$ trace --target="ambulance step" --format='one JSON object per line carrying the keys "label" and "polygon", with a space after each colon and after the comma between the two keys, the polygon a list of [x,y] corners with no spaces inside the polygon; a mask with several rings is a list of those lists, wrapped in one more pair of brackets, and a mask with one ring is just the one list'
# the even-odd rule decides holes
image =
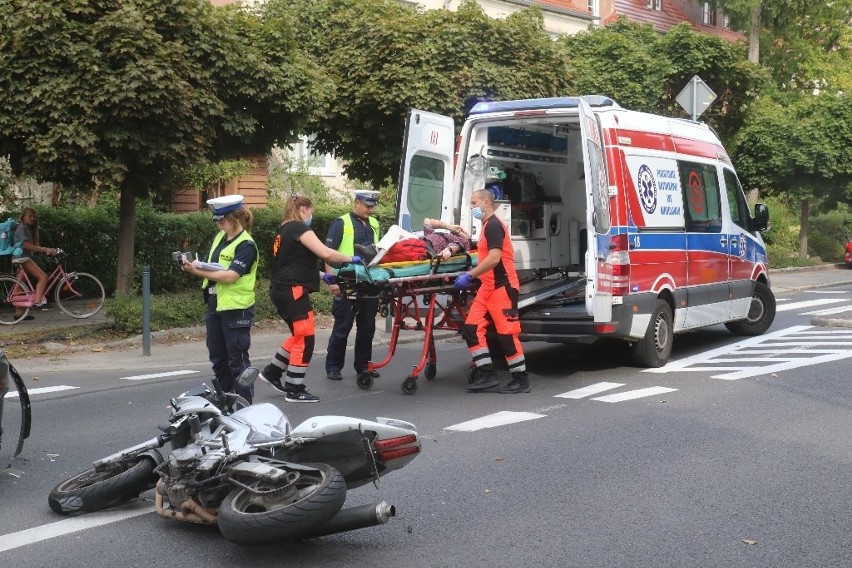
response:
{"label": "ambulance step", "polygon": [[545,280],[540,280],[526,283],[521,286],[521,292],[519,297],[518,308],[521,309],[529,306],[562,293],[571,289],[581,288],[585,288],[585,278],[572,280],[560,279],[555,281]]}

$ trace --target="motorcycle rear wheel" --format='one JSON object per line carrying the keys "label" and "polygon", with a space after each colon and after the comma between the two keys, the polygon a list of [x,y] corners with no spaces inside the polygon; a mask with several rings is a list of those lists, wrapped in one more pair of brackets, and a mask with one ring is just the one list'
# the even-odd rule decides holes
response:
{"label": "motorcycle rear wheel", "polygon": [[[263,545],[298,540],[309,536],[312,529],[325,523],[342,508],[346,495],[345,481],[339,471],[327,464],[301,464],[315,469],[315,473],[300,472],[299,479],[294,482],[293,486],[270,498],[257,495],[243,488],[238,488],[230,492],[219,507],[218,520],[219,529],[226,539],[241,545]],[[256,486],[256,491],[270,491],[270,487]]]}
{"label": "motorcycle rear wheel", "polygon": [[67,515],[98,511],[125,503],[145,491],[154,487],[158,477],[153,472],[155,464],[152,459],[144,457],[123,471],[112,470],[99,472],[92,468],[74,476],[56,486],[50,493],[48,500],[51,509],[58,513]]}

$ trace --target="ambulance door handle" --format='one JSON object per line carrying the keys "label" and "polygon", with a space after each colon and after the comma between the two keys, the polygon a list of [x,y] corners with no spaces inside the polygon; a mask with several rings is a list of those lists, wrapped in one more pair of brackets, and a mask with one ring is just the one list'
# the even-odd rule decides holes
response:
{"label": "ambulance door handle", "polygon": [[727,239],[726,237],[722,237],[720,240],[720,244],[722,247],[726,247],[727,243]]}

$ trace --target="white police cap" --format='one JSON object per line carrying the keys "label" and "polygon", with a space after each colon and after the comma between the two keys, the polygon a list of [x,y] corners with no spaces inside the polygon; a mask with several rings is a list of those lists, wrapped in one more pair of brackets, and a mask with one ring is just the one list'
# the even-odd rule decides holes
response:
{"label": "white police cap", "polygon": [[244,197],[241,195],[228,195],[207,200],[206,202],[212,211],[212,216],[214,220],[220,220],[228,213],[239,209],[243,207]]}
{"label": "white police cap", "polygon": [[356,190],[354,193],[355,199],[363,202],[369,206],[376,206],[380,192],[372,190]]}

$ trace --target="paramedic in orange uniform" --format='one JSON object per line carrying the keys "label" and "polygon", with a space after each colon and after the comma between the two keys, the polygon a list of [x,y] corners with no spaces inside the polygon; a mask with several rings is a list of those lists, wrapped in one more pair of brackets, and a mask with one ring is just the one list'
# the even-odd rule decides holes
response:
{"label": "paramedic in orange uniform", "polygon": [[482,228],[477,248],[478,256],[478,265],[455,279],[454,285],[459,288],[467,288],[476,277],[481,283],[464,324],[462,332],[479,375],[468,387],[467,391],[478,392],[500,385],[486,341],[486,330],[491,322],[496,329],[499,343],[505,356],[513,379],[497,391],[504,394],[529,393],[530,389],[526,370],[524,354],[519,340],[520,326],[518,310],[519,281],[514,264],[514,253],[506,225],[494,213],[495,209],[493,195],[485,188],[473,192],[470,203],[472,216],[482,221]]}

